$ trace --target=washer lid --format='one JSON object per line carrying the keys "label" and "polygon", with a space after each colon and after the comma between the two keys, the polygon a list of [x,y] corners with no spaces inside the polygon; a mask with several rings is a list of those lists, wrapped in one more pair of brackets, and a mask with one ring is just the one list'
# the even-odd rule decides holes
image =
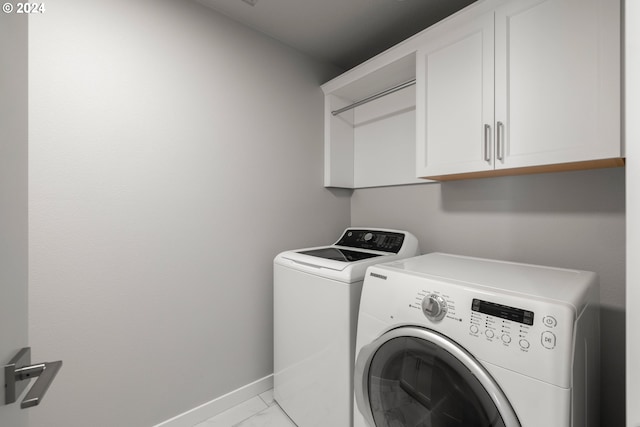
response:
{"label": "washer lid", "polygon": [[308,250],[298,251],[298,253],[317,257],[327,259],[346,262],[352,262],[381,256],[381,254],[357,251],[335,247],[326,247],[322,248]]}
{"label": "washer lid", "polygon": [[[380,257],[391,254],[381,253],[377,253],[374,251],[358,251],[341,247],[331,246],[317,247],[284,252],[276,257],[276,262],[281,258],[294,263],[299,266],[308,267],[314,270],[327,270],[340,272],[352,269],[353,266],[364,264],[369,265]],[[364,269],[367,268],[363,266],[362,277],[364,277]]]}

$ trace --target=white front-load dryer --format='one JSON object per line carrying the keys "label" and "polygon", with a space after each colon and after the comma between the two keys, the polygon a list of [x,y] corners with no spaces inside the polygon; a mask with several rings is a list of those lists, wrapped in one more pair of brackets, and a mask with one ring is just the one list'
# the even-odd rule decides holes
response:
{"label": "white front-load dryer", "polygon": [[418,241],[412,234],[404,231],[381,229],[348,228],[333,245],[288,251],[279,254],[274,261],[274,396],[276,401],[299,427],[348,427],[352,425],[353,403],[353,380],[356,328],[361,289],[366,268],[374,264],[419,255]]}
{"label": "white front-load dryer", "polygon": [[599,425],[599,326],[597,277],[595,273],[434,253],[368,268],[363,287],[358,324],[356,351],[354,427],[594,427]]}

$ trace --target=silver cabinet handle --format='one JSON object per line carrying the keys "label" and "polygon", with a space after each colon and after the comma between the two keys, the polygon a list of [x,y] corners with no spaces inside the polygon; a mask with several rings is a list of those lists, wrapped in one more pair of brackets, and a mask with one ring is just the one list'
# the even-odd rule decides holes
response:
{"label": "silver cabinet handle", "polygon": [[497,142],[496,141],[497,148],[497,156],[498,160],[504,162],[504,124],[498,120],[497,125],[497,136],[496,134]]}
{"label": "silver cabinet handle", "polygon": [[491,149],[490,138],[491,126],[485,123],[484,128],[484,160],[488,162],[492,161],[491,160],[491,156],[490,147]]}
{"label": "silver cabinet handle", "polygon": [[50,362],[31,365],[30,347],[25,347],[19,351],[9,363],[4,367],[5,381],[5,403],[8,404],[15,402],[17,398],[24,390],[27,386],[30,379],[37,378],[37,379],[21,403],[21,408],[24,409],[38,405],[42,400],[53,380],[62,366],[62,361]]}

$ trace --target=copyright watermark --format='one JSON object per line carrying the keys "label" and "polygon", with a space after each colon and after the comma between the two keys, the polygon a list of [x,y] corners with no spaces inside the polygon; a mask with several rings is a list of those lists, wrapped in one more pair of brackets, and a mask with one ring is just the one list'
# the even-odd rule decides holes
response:
{"label": "copyright watermark", "polygon": [[46,10],[45,3],[13,3],[7,2],[2,5],[2,11],[6,14],[16,13],[17,14],[43,14]]}

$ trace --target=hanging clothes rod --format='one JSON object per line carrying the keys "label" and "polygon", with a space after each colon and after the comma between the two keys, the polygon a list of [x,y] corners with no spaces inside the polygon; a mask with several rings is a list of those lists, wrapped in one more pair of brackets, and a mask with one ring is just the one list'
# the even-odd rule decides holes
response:
{"label": "hanging clothes rod", "polygon": [[413,79],[387,89],[363,99],[358,101],[354,103],[339,109],[331,112],[334,116],[346,111],[350,110],[364,104],[382,97],[398,91],[407,87],[414,85],[417,80]]}

